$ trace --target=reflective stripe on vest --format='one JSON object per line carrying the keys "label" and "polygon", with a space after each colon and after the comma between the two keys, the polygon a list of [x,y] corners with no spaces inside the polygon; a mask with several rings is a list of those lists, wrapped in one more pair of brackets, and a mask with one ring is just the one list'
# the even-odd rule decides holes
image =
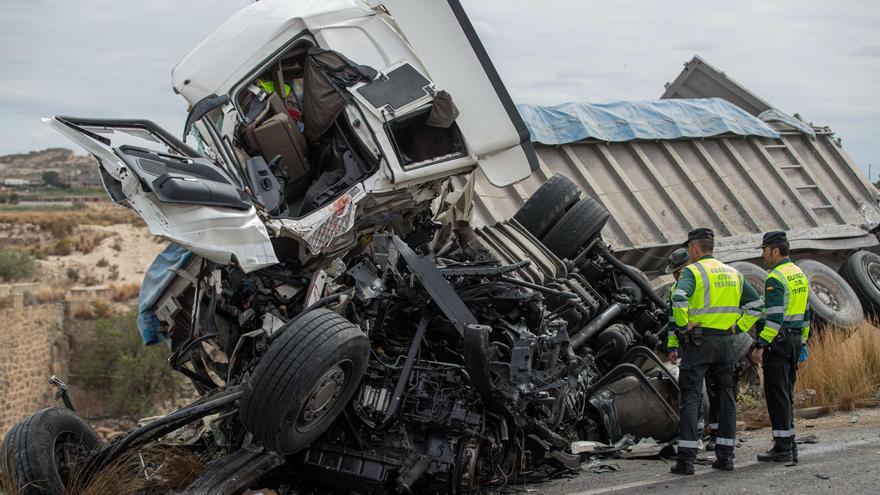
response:
{"label": "reflective stripe on vest", "polygon": [[736,270],[713,258],[705,258],[685,267],[694,275],[696,283],[695,289],[688,302],[688,318],[690,323],[699,324],[704,328],[708,328],[725,330],[731,328],[741,316],[740,303],[744,286],[743,275]]}
{"label": "reflective stripe on vest", "polygon": [[802,328],[810,322],[803,321],[808,306],[809,290],[809,280],[797,265],[789,261],[778,266],[767,276],[779,281],[783,287],[783,306],[766,307],[767,315],[776,314],[782,314],[786,328]]}

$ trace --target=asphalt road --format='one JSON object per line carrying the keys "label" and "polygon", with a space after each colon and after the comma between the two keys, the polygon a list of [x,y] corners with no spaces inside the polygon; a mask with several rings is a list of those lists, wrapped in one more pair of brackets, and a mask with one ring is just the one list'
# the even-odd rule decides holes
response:
{"label": "asphalt road", "polygon": [[[694,476],[679,476],[668,473],[672,462],[658,459],[607,459],[602,461],[619,467],[620,471],[598,474],[593,473],[587,465],[579,476],[515,488],[517,492],[539,495],[652,494],[775,494],[833,494],[837,495],[880,494],[880,410],[873,409],[839,414],[824,418],[800,421],[797,426],[798,436],[816,435],[818,444],[799,444],[800,461],[797,466],[787,467],[780,464],[757,463],[754,456],[770,447],[770,429],[739,432],[737,437],[743,440],[736,450],[736,469],[732,472],[723,472],[711,469],[708,465],[697,465]],[[714,454],[706,453],[700,457],[709,460],[714,459]]]}

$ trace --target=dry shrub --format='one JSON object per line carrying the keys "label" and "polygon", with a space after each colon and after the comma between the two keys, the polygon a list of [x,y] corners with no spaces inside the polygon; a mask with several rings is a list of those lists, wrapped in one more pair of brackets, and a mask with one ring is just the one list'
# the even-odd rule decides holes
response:
{"label": "dry shrub", "polygon": [[16,280],[29,277],[33,274],[35,265],[33,256],[25,250],[15,249],[2,249],[0,252],[0,280]]}
{"label": "dry shrub", "polygon": [[111,304],[105,301],[97,300],[92,303],[93,311],[96,318],[105,319],[112,317],[115,313]]}
{"label": "dry shrub", "polygon": [[73,318],[77,319],[88,320],[94,320],[96,317],[94,309],[91,305],[85,305],[76,308],[73,312]]}
{"label": "dry shrub", "polygon": [[[114,462],[99,471],[87,480],[83,473],[84,464],[80,466],[80,470],[74,470],[68,484],[68,495],[161,495],[182,490],[192,483],[205,466],[204,462],[191,451],[179,447],[155,446],[125,453]],[[22,491],[19,485],[10,473],[14,470],[3,468],[0,472],[0,495],[20,495]]]}
{"label": "dry shrub", "polygon": [[7,495],[21,495],[21,489],[15,481],[10,473],[13,471],[6,466],[0,466],[0,494]]}
{"label": "dry shrub", "polygon": [[114,301],[119,302],[125,302],[138,297],[140,286],[138,283],[128,283],[126,284],[115,284],[111,286]]}
{"label": "dry shrub", "polygon": [[875,397],[880,383],[880,329],[872,325],[866,323],[851,331],[831,328],[813,332],[809,341],[809,359],[799,366],[797,390],[813,389],[816,393],[812,400],[813,405],[829,407],[834,406],[842,410],[851,410],[860,400]]}
{"label": "dry shrub", "polygon": [[38,302],[42,303],[55,302],[63,300],[66,294],[66,288],[43,286],[34,291],[34,296]]}
{"label": "dry shrub", "polygon": [[74,242],[68,237],[64,237],[55,241],[54,243],[50,245],[47,251],[49,255],[67,256],[73,253],[75,246]]}
{"label": "dry shrub", "polygon": [[75,474],[70,482],[69,495],[104,495],[108,494],[127,495],[161,495],[182,490],[193,482],[206,465],[195,454],[182,448],[163,446],[129,451],[84,482]]}
{"label": "dry shrub", "polygon": [[0,211],[0,224],[28,224],[37,226],[40,230],[51,233],[55,238],[61,238],[71,235],[76,225],[99,225],[104,226],[122,224],[133,224],[138,225],[142,223],[139,217],[132,210],[114,205],[91,205],[86,208],[77,210],[57,211]]}
{"label": "dry shrub", "polygon": [[106,232],[96,231],[94,232],[90,232],[78,235],[74,241],[75,250],[87,254],[91,253],[103,240],[111,236],[113,234]]}

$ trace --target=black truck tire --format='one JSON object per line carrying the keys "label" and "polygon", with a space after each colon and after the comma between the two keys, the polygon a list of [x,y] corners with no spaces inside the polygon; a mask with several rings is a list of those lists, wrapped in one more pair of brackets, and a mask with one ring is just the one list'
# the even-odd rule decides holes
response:
{"label": "black truck tire", "polygon": [[519,209],[513,218],[538,239],[542,238],[565,213],[568,208],[578,201],[581,191],[575,183],[565,176],[557,173],[552,176],[533,193]]}
{"label": "black truck tire", "polygon": [[64,495],[68,493],[68,485],[77,462],[85,459],[89,454],[102,447],[102,442],[92,427],[74,412],[65,408],[54,407],[41,410],[17,424],[7,434],[2,445],[2,469],[19,490],[11,492],[23,495]]}
{"label": "black truck tire", "polygon": [[261,358],[247,384],[241,401],[240,418],[245,428],[269,449],[287,455],[293,454],[306,447],[328,428],[349,402],[363,376],[367,365],[370,349],[368,338],[359,328],[337,313],[321,308],[312,311],[279,329],[280,334]]}
{"label": "black truck tire", "polygon": [[742,273],[746,281],[753,286],[758,293],[763,297],[764,293],[766,279],[768,275],[768,272],[754,263],[743,261],[729,263],[729,265]]}
{"label": "black truck tire", "polygon": [[852,328],[862,323],[864,316],[861,304],[855,292],[840,275],[828,266],[818,261],[810,259],[803,259],[796,262],[807,277],[810,284],[809,304],[814,318],[823,324],[844,328]]}
{"label": "black truck tire", "polygon": [[876,320],[880,314],[880,255],[867,251],[857,251],[849,257],[838,272],[849,284],[857,295],[865,312],[871,319]]}
{"label": "black truck tire", "polygon": [[592,198],[586,198],[581,200],[569,209],[563,216],[541,240],[544,245],[552,252],[561,258],[572,259],[578,250],[598,235],[609,218],[609,213],[602,204]]}

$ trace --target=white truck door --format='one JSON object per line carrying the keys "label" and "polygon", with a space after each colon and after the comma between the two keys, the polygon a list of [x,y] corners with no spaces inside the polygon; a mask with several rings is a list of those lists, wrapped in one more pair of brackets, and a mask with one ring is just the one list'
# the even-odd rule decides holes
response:
{"label": "white truck door", "polygon": [[529,133],[468,18],[458,0],[381,0],[381,4],[386,8],[437,86],[449,91],[461,113],[456,121],[472,152],[477,156],[480,168],[493,185],[501,187],[515,183],[527,177],[538,168],[537,156],[529,138]]}

